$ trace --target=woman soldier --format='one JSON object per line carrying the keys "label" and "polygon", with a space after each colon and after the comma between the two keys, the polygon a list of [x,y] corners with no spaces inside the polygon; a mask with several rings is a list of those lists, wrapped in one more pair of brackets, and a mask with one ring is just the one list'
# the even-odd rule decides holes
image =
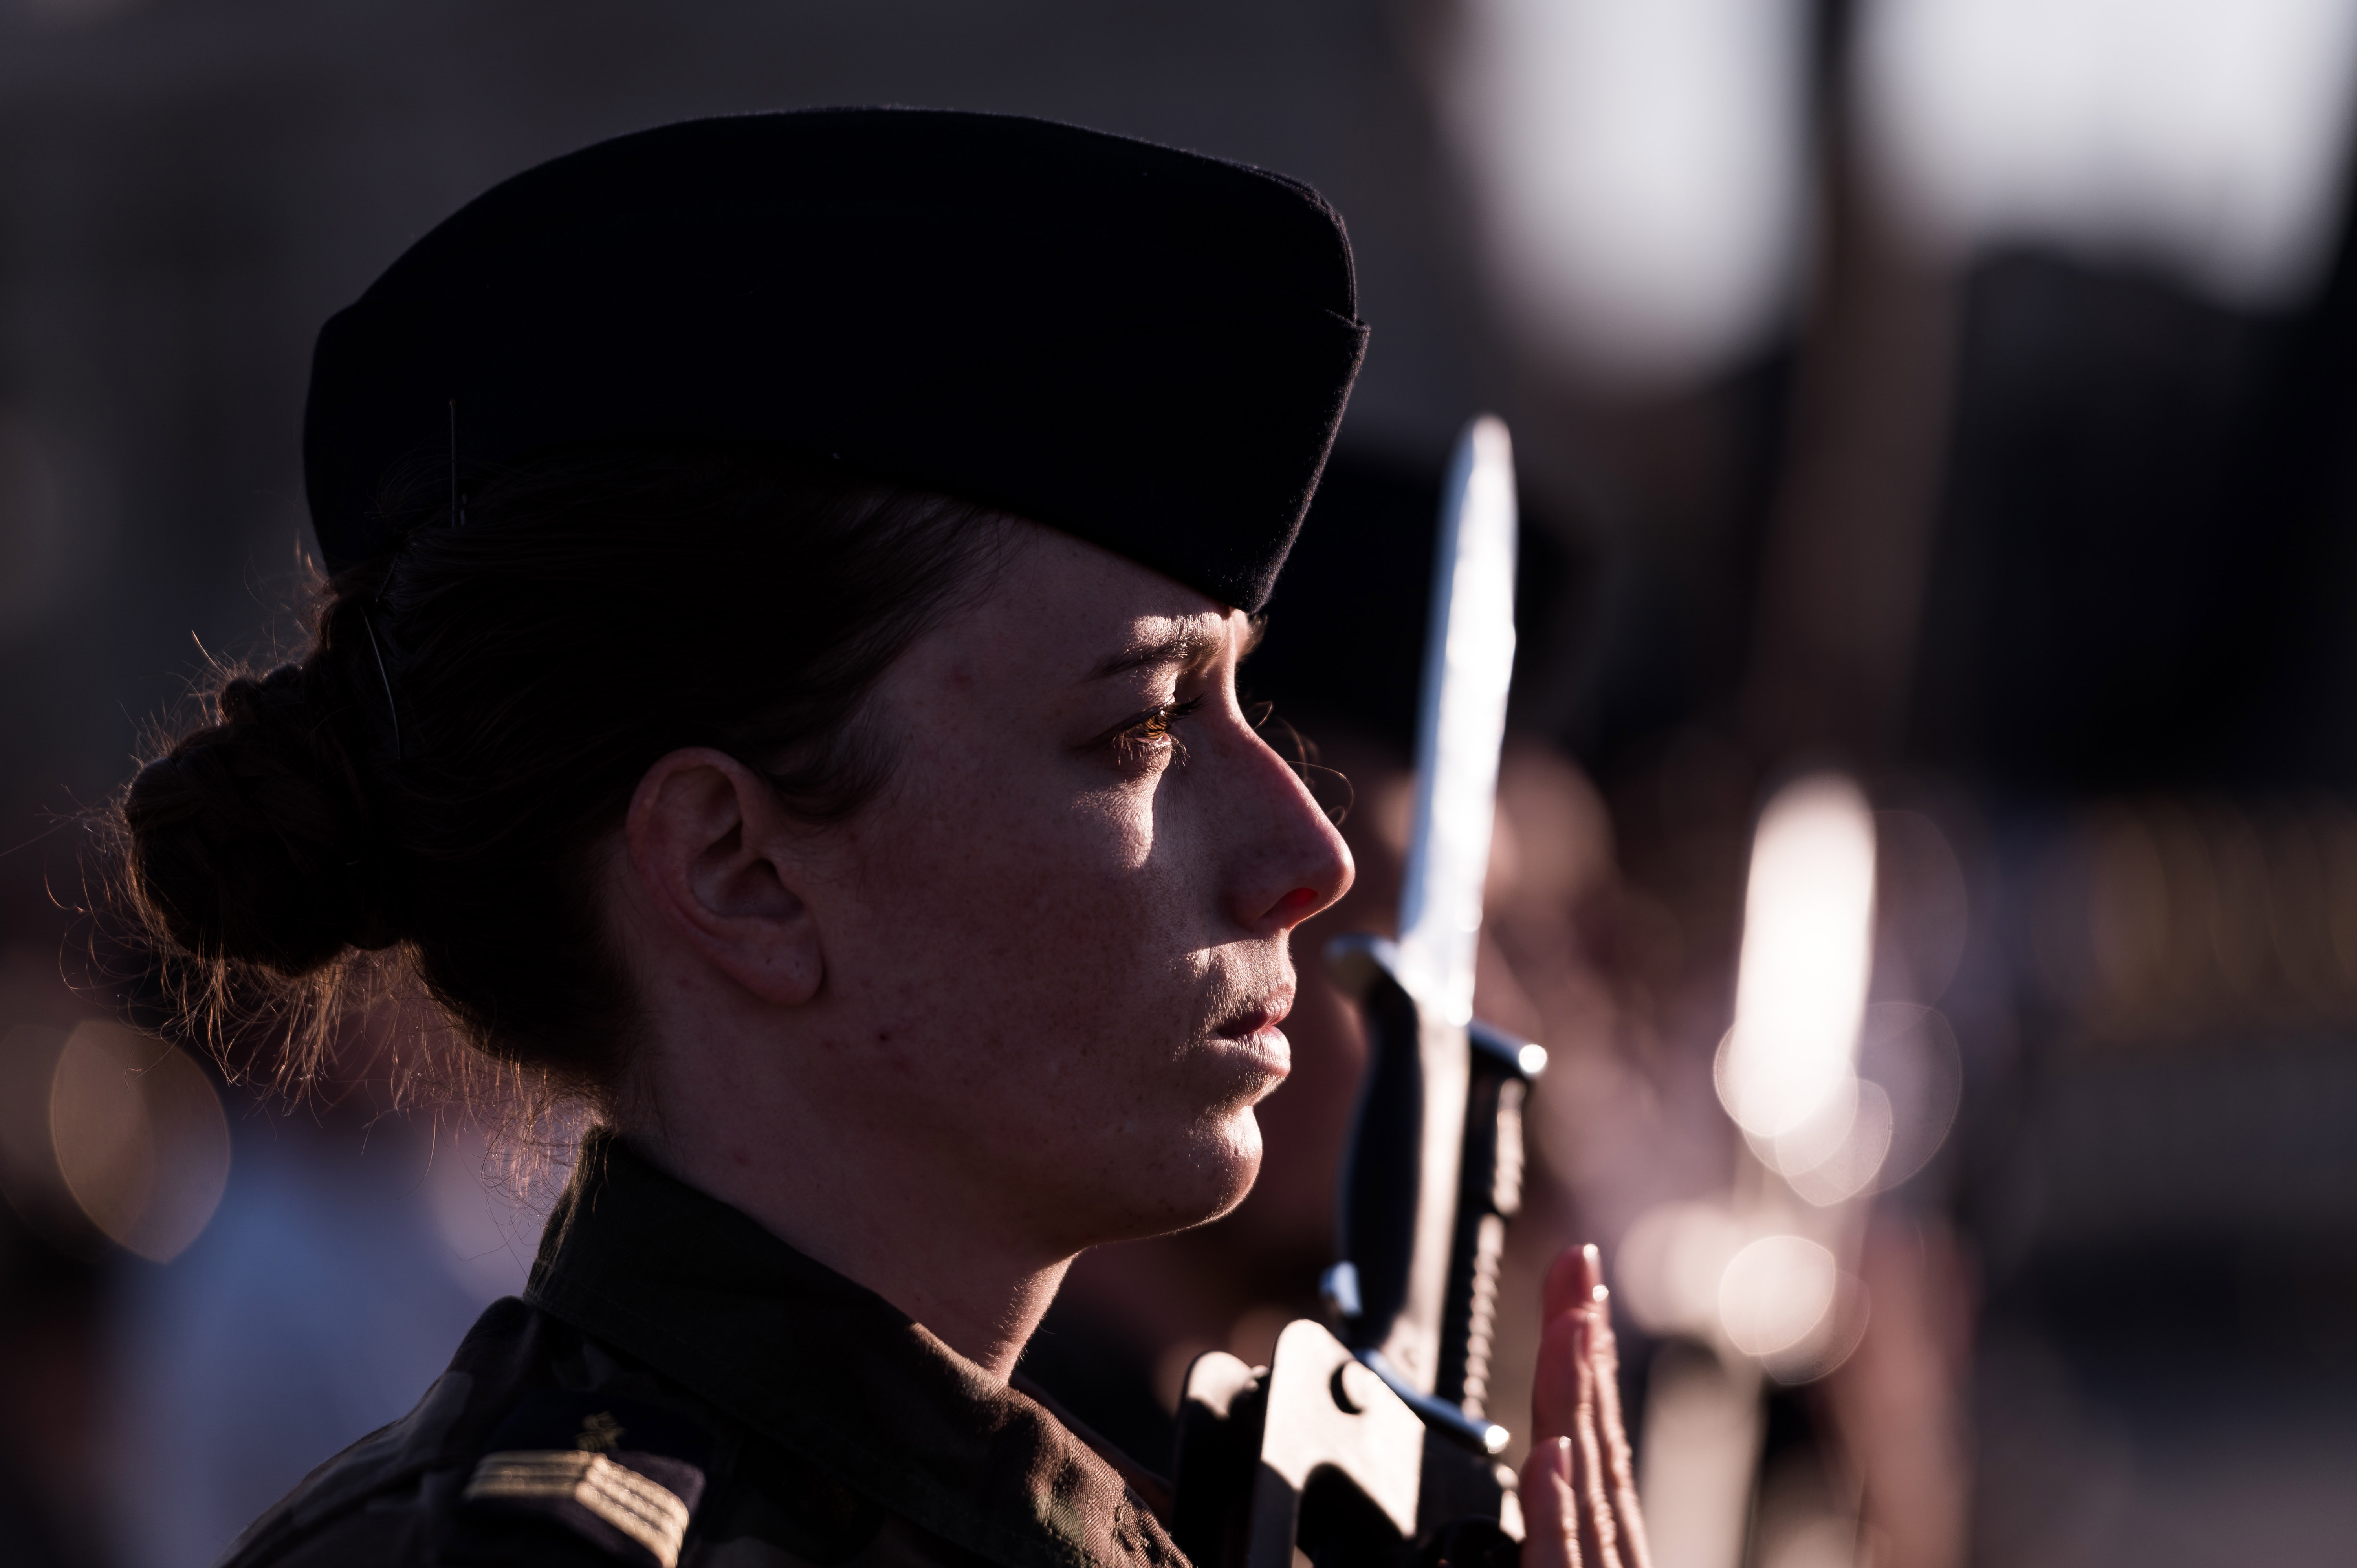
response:
{"label": "woman soldier", "polygon": [[[1020,118],[843,110],[683,124],[594,146],[501,184],[424,238],[320,335],[307,414],[307,490],[328,576],[302,661],[222,687],[218,717],[142,771],[123,804],[135,899],[199,998],[277,990],[328,1006],[375,950],[395,950],[467,1044],[586,1104],[595,1121],[522,1297],[493,1305],[414,1412],[326,1464],[232,1548],[234,1564],[994,1563],[1012,1568],[1178,1564],[1145,1476],[1009,1385],[1018,1354],[1079,1250],[1205,1222],[1240,1201],[1261,1158],[1253,1107],[1286,1077],[1290,928],[1339,897],[1353,874],[1341,840],[1238,709],[1233,671],[1318,478],[1364,346],[1342,223],[1314,192],[1279,176]],[[1535,1561],[1553,1567],[1635,1545],[1592,1272],[1576,1254],[1559,1267],[1537,1430],[1573,1434],[1589,1387],[1607,1402],[1582,1444],[1541,1443],[1528,1479]]]}

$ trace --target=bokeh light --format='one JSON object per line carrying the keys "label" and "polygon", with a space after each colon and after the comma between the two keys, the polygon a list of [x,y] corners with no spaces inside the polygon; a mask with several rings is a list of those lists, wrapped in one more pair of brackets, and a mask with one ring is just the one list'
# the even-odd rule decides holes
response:
{"label": "bokeh light", "polygon": [[1893,194],[1930,232],[1959,247],[2044,239],[2098,256],[2155,256],[2224,298],[2273,304],[2309,283],[2333,232],[2357,54],[2357,10],[2343,0],[1880,0],[1869,9],[1861,49],[1860,98]]}
{"label": "bokeh light", "polygon": [[[1854,1076],[1812,1121],[1770,1142],[1767,1161],[1803,1199],[1821,1207],[1835,1204],[1870,1189],[1884,1167],[1896,1133],[1891,1098],[1878,1084]],[[1761,1141],[1753,1140],[1756,1153]]]}
{"label": "bokeh light", "polygon": [[1943,1145],[1961,1109],[1963,1090],[1963,1059],[1953,1028],[1940,1011],[1914,1004],[1889,1003],[1868,1006],[1862,1025],[1858,1078],[1889,1109],[1890,1140],[1878,1169],[1866,1178],[1873,1191],[1887,1191],[1921,1172]]}
{"label": "bokeh light", "polygon": [[1487,242],[1484,252],[1503,304],[1546,348],[1605,382],[1650,386],[1707,372],[1760,339],[1781,313],[1794,284],[1803,190],[1804,13],[1794,0],[1476,0],[1463,8],[1445,71],[1444,116],[1468,167]]}
{"label": "bokeh light", "polygon": [[59,1051],[48,1096],[48,1130],[58,1169],[67,1188],[91,1223],[123,1248],[154,1262],[167,1262],[186,1249],[208,1224],[226,1187],[231,1153],[225,1114],[210,1080],[191,1058],[164,1043],[116,1025],[93,1021],[77,1026]]}
{"label": "bokeh light", "polygon": [[1730,1262],[1754,1237],[1719,1204],[1696,1200],[1663,1203],[1641,1215],[1622,1238],[1616,1252],[1615,1281],[1624,1305],[1640,1326],[1654,1336],[1680,1335],[1706,1339],[1716,1337],[1720,1284]]}
{"label": "bokeh light", "polygon": [[1727,1111],[1748,1133],[1769,1140],[1801,1133],[1831,1110],[1841,1124],[1803,1142],[1846,1137],[1848,1119],[1838,1115],[1840,1100],[1850,1093],[1852,1065],[1870,975],[1876,860],[1873,815],[1856,784],[1836,775],[1813,775],[1784,786],[1762,812],[1753,843],[1738,975],[1735,1023],[1719,1050],[1717,1082]]}
{"label": "bokeh light", "polygon": [[1717,1291],[1719,1317],[1730,1344],[1745,1354],[1763,1359],[1802,1345],[1827,1316],[1835,1303],[1840,1272],[1832,1251],[1803,1237],[1779,1234],[1760,1238],[1733,1256],[1723,1272]]}

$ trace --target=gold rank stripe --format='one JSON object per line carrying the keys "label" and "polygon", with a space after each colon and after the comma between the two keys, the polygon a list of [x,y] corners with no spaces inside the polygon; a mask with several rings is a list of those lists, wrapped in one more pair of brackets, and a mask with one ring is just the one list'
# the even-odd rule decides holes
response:
{"label": "gold rank stripe", "polygon": [[669,1488],[597,1452],[571,1450],[500,1451],[483,1457],[464,1492],[464,1499],[572,1500],[647,1549],[662,1568],[675,1568],[690,1517],[688,1507]]}

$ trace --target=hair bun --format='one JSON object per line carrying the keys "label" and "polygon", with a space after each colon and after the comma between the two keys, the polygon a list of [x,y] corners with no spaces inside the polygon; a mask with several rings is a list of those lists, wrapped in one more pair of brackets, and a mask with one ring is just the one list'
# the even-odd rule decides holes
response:
{"label": "hair bun", "polygon": [[288,665],[260,678],[232,679],[219,694],[221,722],[189,735],[136,776],[124,804],[135,888],[178,944],[201,958],[248,961],[294,977],[319,969],[349,946],[381,947],[394,940],[374,895],[376,861],[357,764],[328,714],[313,699],[307,667]]}

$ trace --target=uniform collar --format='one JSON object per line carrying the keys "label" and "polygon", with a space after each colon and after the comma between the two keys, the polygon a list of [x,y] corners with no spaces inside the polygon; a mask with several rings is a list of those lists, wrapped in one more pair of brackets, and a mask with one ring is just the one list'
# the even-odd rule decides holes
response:
{"label": "uniform collar", "polygon": [[1185,1568],[1185,1559],[1114,1469],[1032,1400],[1001,1385],[879,1296],[800,1253],[738,1210],[661,1172],[618,1139],[601,1131],[586,1140],[572,1180],[551,1217],[525,1294],[533,1304],[646,1364],[755,1432],[807,1459],[909,1522],[1009,1568]]}

